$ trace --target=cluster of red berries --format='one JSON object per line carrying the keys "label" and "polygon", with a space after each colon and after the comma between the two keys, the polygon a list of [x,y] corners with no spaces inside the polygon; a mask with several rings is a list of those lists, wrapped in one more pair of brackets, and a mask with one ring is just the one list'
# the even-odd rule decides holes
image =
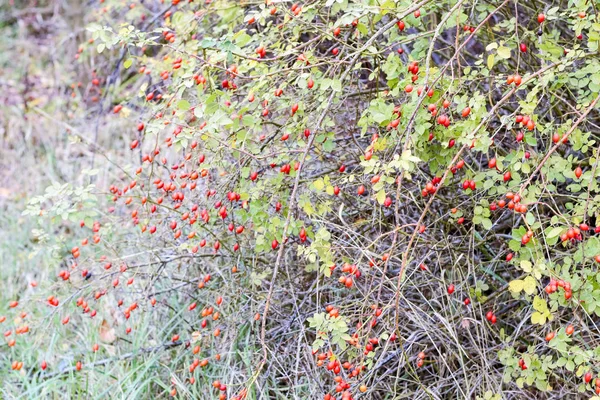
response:
{"label": "cluster of red berries", "polygon": [[521,241],[522,245],[527,245],[533,236],[533,231],[529,230],[522,236]]}
{"label": "cluster of red berries", "polygon": [[340,276],[339,281],[340,283],[345,285],[347,288],[351,288],[353,285],[353,280],[352,275],[357,279],[362,275],[359,269],[356,265],[352,265],[347,263],[345,263],[342,268],[342,273],[350,275],[344,275]]}
{"label": "cluster of red berries", "polygon": [[564,298],[567,300],[572,297],[572,293],[571,286],[570,282],[565,281],[561,279],[557,280],[552,277],[549,282],[545,289],[546,293],[549,294],[555,293],[559,287],[564,289]]}
{"label": "cluster of red berries", "polygon": [[298,16],[301,11],[302,11],[302,7],[297,3],[295,3],[290,7],[290,11],[295,15],[293,16]]}
{"label": "cluster of red berries", "polygon": [[511,210],[514,210],[515,213],[521,213],[523,214],[527,212],[527,206],[520,203],[521,199],[520,195],[512,193],[513,192],[509,192],[504,196],[509,200],[508,203],[503,199],[499,200],[497,203],[495,202],[490,205],[490,211],[494,211],[499,208],[504,209],[502,208],[506,207]]}
{"label": "cluster of red berries", "polygon": [[[445,115],[440,115],[437,119],[438,124],[448,128],[451,122],[448,116],[444,114]],[[453,146],[448,146],[451,147]]]}
{"label": "cluster of red berries", "polygon": [[[342,393],[343,399],[352,399],[351,392],[347,389],[350,389],[350,384],[339,375],[342,371],[342,369],[346,370],[349,377],[356,378],[365,367],[358,367],[347,361],[341,364],[340,359],[332,360],[325,364],[325,360],[333,358],[333,353],[330,351],[326,353],[319,353],[317,356],[317,367],[325,366],[328,371],[332,371],[336,375],[333,380],[336,382],[335,393]],[[329,394],[325,394],[324,399],[334,400],[335,398]]]}
{"label": "cluster of red berries", "polygon": [[[23,325],[21,326],[16,328],[14,332],[15,332],[15,335],[19,335],[24,334],[29,332],[29,326],[27,325]],[[13,339],[9,339],[7,343],[8,347],[12,347],[16,345],[16,338],[11,338]],[[12,330],[8,330],[4,332],[4,336],[7,338],[11,336],[12,334]],[[23,311],[20,315],[21,319],[25,319],[28,315],[24,312]],[[3,318],[2,322],[4,322],[5,318],[6,317],[1,317]]]}
{"label": "cluster of red berries", "polygon": [[508,76],[506,81],[507,85],[510,85],[514,83],[517,87],[521,85],[522,81],[522,77],[520,75],[516,74],[517,75],[510,75]]}
{"label": "cluster of red berries", "polygon": [[55,307],[57,307],[59,304],[59,300],[55,296],[51,295],[49,297],[48,295],[47,301],[48,305]]}
{"label": "cluster of red berries", "polygon": [[369,338],[368,342],[365,346],[364,354],[367,355],[371,352],[375,350],[375,347],[379,345],[379,339],[377,338]]}
{"label": "cluster of red berries", "polygon": [[[427,106],[428,111],[430,112],[432,117],[435,117],[438,113],[438,109],[436,103],[432,103]],[[439,117],[438,119],[438,123],[447,127],[449,126],[449,118],[444,115]],[[450,106],[450,102],[448,100],[444,100],[442,104],[443,108],[446,109]],[[427,93],[430,98],[434,93],[432,89]],[[429,139],[430,142],[433,138],[433,132],[430,132]]]}
{"label": "cluster of red berries", "polygon": [[463,190],[469,190],[467,189],[475,190],[476,188],[476,182],[473,180],[468,180],[468,179],[464,181],[462,185]]}
{"label": "cluster of red berries", "polygon": [[[236,90],[237,88],[237,86],[233,80],[225,79],[221,82],[221,85],[224,90]],[[200,79],[195,82],[201,82]]]}
{"label": "cluster of red berries", "polygon": [[402,106],[395,106],[395,107],[392,114],[395,119],[394,119],[387,125],[386,129],[389,130],[396,129],[400,123],[400,119],[398,119],[402,116],[401,107]]}
{"label": "cluster of red berries", "polygon": [[326,310],[330,318],[335,318],[339,317],[339,309],[334,307],[333,305],[327,305],[326,308]]}
{"label": "cluster of red berries", "polygon": [[299,236],[300,240],[302,243],[306,242],[307,238],[307,234],[305,229],[306,228],[302,227],[299,233]]}
{"label": "cluster of red berries", "polygon": [[162,34],[165,40],[173,44],[176,38],[176,37],[174,32],[171,32],[167,30],[163,30]]}
{"label": "cluster of red berries", "polygon": [[562,141],[563,144],[566,144],[568,141],[568,136],[564,135],[559,135],[558,133],[554,133],[552,137],[552,141],[556,144]]}
{"label": "cluster of red berries", "polygon": [[535,122],[529,116],[517,115],[515,121],[518,124],[520,124],[527,128],[527,130],[531,131],[535,129]]}
{"label": "cluster of red berries", "polygon": [[[593,377],[591,372],[586,372],[588,373],[584,374],[584,382],[588,385],[591,381]],[[600,378],[596,378],[595,381],[595,393],[599,395],[600,395]]]}
{"label": "cluster of red berries", "polygon": [[[77,299],[76,303],[77,307],[80,307],[85,314],[89,313],[90,317],[92,318],[96,316],[96,310],[91,310],[87,302],[88,301],[85,301],[83,297],[81,297]],[[54,306],[58,305],[58,300],[54,298],[47,301],[53,305]]]}
{"label": "cluster of red berries", "polygon": [[561,242],[566,242],[570,240],[572,244],[583,239],[581,231],[588,231],[590,227],[586,224],[581,224],[579,228],[576,227],[567,229],[567,232],[563,233],[560,237]]}
{"label": "cluster of red berries", "polygon": [[494,311],[488,311],[486,314],[486,318],[491,324],[495,324],[497,321],[497,316],[492,312]]}
{"label": "cluster of red berries", "polygon": [[421,351],[417,356],[417,361],[416,365],[418,369],[419,368],[423,366],[424,360],[426,356],[426,354],[425,353]]}
{"label": "cluster of red berries", "polygon": [[225,400],[227,397],[225,393],[227,390],[227,386],[219,381],[220,380],[215,380],[212,385],[213,387],[221,392],[219,395],[219,400]]}
{"label": "cluster of red berries", "polygon": [[194,74],[192,77],[192,80],[198,85],[202,85],[206,84],[207,80],[206,79],[203,75],[198,74]]}
{"label": "cluster of red berries", "polygon": [[[417,61],[412,61],[408,66],[408,70],[411,74],[411,80],[414,84],[418,79],[419,68],[418,63]],[[405,91],[406,93],[410,93],[414,90],[414,86],[411,84],[407,84],[405,87]],[[432,97],[434,93],[432,89],[427,89],[427,96]],[[422,92],[423,88],[419,88],[418,91],[418,95],[420,96]]]}
{"label": "cluster of red berries", "polygon": [[[341,400],[352,400],[354,399],[350,391],[347,390],[342,393],[342,397]],[[322,398],[325,400],[336,400],[336,398],[330,394],[328,393]]]}
{"label": "cluster of red berries", "polygon": [[423,197],[427,197],[430,194],[434,194],[436,191],[437,187],[441,181],[441,177],[440,177],[435,176],[432,180],[432,181],[427,183],[425,187],[422,191],[421,193]]}
{"label": "cluster of red berries", "polygon": [[459,160],[456,165],[452,165],[449,170],[453,173],[451,174],[456,174],[458,171],[459,170],[463,168],[465,164],[464,160]]}
{"label": "cluster of red berries", "polygon": [[417,368],[421,368],[423,366],[423,362],[425,359],[425,351],[424,353],[423,351],[418,354],[417,355]]}
{"label": "cluster of red berries", "polygon": [[23,362],[19,361],[13,361],[13,363],[11,365],[11,369],[14,370],[21,370],[23,366]]}

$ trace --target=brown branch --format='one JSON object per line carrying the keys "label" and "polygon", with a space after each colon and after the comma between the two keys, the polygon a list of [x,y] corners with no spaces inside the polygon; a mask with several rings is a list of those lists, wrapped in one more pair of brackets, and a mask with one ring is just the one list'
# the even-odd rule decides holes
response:
{"label": "brown branch", "polygon": [[[265,342],[266,330],[266,322],[270,306],[278,271],[280,267],[285,247],[287,233],[291,222],[291,216],[296,194],[298,189],[302,170],[308,154],[317,135],[313,134],[310,138],[304,151],[289,200],[288,209],[288,215],[282,233],[282,239],[277,256],[264,309],[262,319],[260,340],[263,347],[263,359],[257,369],[258,372],[267,361],[268,353],[267,347]],[[403,12],[401,16],[389,22],[377,31],[373,35],[356,53],[340,78],[341,83],[347,78],[356,62],[358,61],[364,51],[380,36],[395,25],[398,20],[415,11],[432,0],[423,0]],[[314,131],[318,132],[327,113],[332,104],[335,94],[334,90],[329,97],[325,107],[315,125]]]}

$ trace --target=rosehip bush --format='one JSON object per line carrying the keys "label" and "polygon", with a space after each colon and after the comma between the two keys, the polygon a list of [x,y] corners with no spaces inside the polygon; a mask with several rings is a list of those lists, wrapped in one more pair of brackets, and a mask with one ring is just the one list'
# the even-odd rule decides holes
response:
{"label": "rosehip bush", "polygon": [[52,275],[39,281],[35,265],[29,265],[28,286],[1,307],[6,343],[1,352],[5,395],[156,397],[240,399],[289,398],[349,399],[418,398],[501,398],[505,391],[523,399],[600,394],[600,279],[599,160],[600,24],[592,2],[430,1],[376,0],[238,1],[231,0],[135,1],[100,0],[89,9],[86,29],[73,59],[74,69],[88,83],[70,88],[79,130],[68,128],[74,144],[95,152],[82,180],[52,183],[42,195],[31,198],[22,216],[36,222],[36,257]]}

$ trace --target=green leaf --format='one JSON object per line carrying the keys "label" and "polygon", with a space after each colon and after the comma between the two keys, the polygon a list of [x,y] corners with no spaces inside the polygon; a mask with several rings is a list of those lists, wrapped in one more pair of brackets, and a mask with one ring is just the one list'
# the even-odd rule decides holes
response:
{"label": "green leaf", "polygon": [[511,58],[511,52],[510,48],[503,46],[502,46],[498,48],[497,51],[498,56],[504,59],[508,59]]}
{"label": "green leaf", "polygon": [[494,49],[496,49],[498,48],[498,44],[495,42],[493,42],[489,44],[486,47],[486,51],[489,52]]}
{"label": "green leaf", "polygon": [[527,212],[526,217],[526,221],[529,225],[533,225],[535,222],[535,217],[531,212]]}
{"label": "green leaf", "polygon": [[575,367],[575,365],[573,361],[572,360],[568,360],[566,364],[565,363],[565,368],[569,371],[574,371]]}
{"label": "green leaf", "polygon": [[245,31],[239,31],[235,36],[235,42],[238,46],[242,47],[249,43],[252,39],[252,37],[244,32]]}
{"label": "green leaf", "polygon": [[493,68],[495,60],[495,55],[493,54],[489,54],[487,58],[487,66],[490,71]]}
{"label": "green leaf", "polygon": [[510,241],[509,242],[509,247],[512,251],[516,252],[520,250],[521,246],[521,242],[516,240],[512,240]]}
{"label": "green leaf", "polygon": [[188,100],[182,99],[178,101],[177,106],[180,110],[185,111],[189,110],[191,107],[191,105]]}
{"label": "green leaf", "polygon": [[385,190],[383,189],[379,191],[378,191],[376,195],[376,197],[377,201],[380,205],[384,203],[386,196]]}
{"label": "green leaf", "polygon": [[492,221],[488,218],[483,218],[481,221],[482,226],[487,230],[491,230],[493,225]]}
{"label": "green leaf", "polygon": [[331,82],[331,87],[334,91],[339,92],[343,91],[342,90],[342,85],[341,80],[337,79]]}
{"label": "green leaf", "polygon": [[547,234],[547,238],[552,238],[557,237],[561,234],[564,229],[563,227],[554,227],[556,228],[552,228],[552,230]]}

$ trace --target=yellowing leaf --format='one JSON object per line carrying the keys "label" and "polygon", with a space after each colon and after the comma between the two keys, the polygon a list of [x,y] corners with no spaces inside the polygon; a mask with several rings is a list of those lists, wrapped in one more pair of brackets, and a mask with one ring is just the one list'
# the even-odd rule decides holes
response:
{"label": "yellowing leaf", "polygon": [[509,283],[509,290],[514,293],[519,293],[523,290],[524,286],[524,284],[523,280],[514,280]]}
{"label": "yellowing leaf", "polygon": [[527,276],[523,281],[523,289],[527,294],[531,295],[535,293],[537,288],[537,283],[535,279],[531,276]]}
{"label": "yellowing leaf", "polygon": [[528,273],[532,271],[532,268],[533,266],[531,262],[526,260],[522,260],[520,263],[520,266],[523,271]]}
{"label": "yellowing leaf", "polygon": [[546,322],[546,317],[538,312],[534,312],[531,316],[531,321],[533,324],[537,324],[542,325]]}
{"label": "yellowing leaf", "polygon": [[110,326],[108,322],[109,321],[103,320],[101,325],[99,329],[99,337],[102,342],[107,343],[111,343],[115,341],[116,339],[115,329]]}
{"label": "yellowing leaf", "polygon": [[302,206],[303,209],[306,214],[309,215],[309,216],[314,214],[315,212],[315,210],[309,202],[305,202]]}
{"label": "yellowing leaf", "polygon": [[538,296],[535,296],[533,303],[533,308],[537,311],[531,314],[531,323],[543,325],[548,320],[550,321],[554,318],[548,308],[546,301]]}
{"label": "yellowing leaf", "polygon": [[201,333],[198,331],[193,331],[191,335],[191,340],[190,340],[192,344],[198,342],[201,338]]}
{"label": "yellowing leaf", "polygon": [[318,179],[313,182],[314,187],[319,191],[321,191],[323,189],[325,185],[323,179]]}
{"label": "yellowing leaf", "polygon": [[540,296],[535,296],[534,300],[533,301],[533,307],[536,311],[543,312],[547,312],[548,310],[546,301],[539,297]]}

